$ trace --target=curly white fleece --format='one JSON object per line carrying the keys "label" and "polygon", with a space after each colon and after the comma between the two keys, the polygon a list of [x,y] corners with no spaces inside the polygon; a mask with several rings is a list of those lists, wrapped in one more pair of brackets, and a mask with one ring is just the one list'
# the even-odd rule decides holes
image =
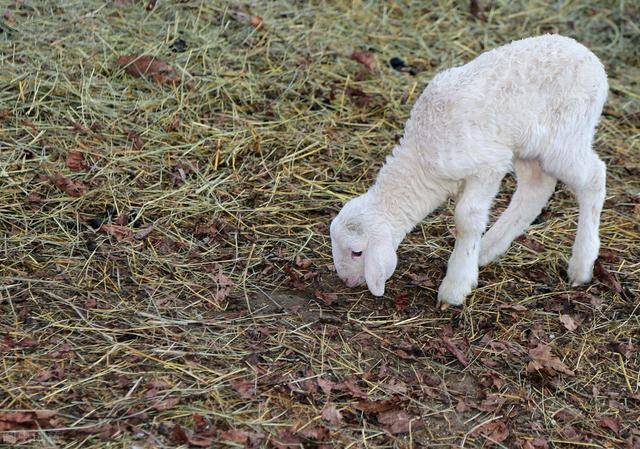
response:
{"label": "curly white fleece", "polygon": [[[461,304],[477,283],[478,266],[488,263],[507,250],[511,242],[524,231],[540,212],[553,192],[558,178],[576,193],[579,205],[579,222],[568,274],[574,284],[589,282],[599,249],[598,224],[605,193],[606,168],[592,149],[593,136],[608,92],[607,78],[602,64],[590,50],[572,39],[557,35],[546,35],[517,41],[484,53],[465,65],[447,70],[434,77],[413,107],[402,139],[387,159],[374,184],[367,193],[347,204],[332,223],[331,232],[335,265],[339,275],[351,286],[366,281],[373,294],[383,294],[385,282],[395,268],[395,249],[412,228],[450,196],[458,194],[455,215],[457,238],[439,294],[439,300],[452,304]],[[518,181],[518,187],[507,210],[483,237],[490,206],[504,175],[514,168]]]}

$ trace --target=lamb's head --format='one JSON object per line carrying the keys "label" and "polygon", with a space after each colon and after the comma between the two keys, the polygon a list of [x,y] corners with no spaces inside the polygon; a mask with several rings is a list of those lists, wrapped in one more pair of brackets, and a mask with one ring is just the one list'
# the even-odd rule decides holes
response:
{"label": "lamb's head", "polygon": [[390,226],[371,204],[366,194],[349,201],[331,223],[330,231],[334,264],[338,275],[350,288],[365,283],[373,295],[380,296],[384,295],[385,282],[394,272],[397,262],[397,258],[393,242]]}

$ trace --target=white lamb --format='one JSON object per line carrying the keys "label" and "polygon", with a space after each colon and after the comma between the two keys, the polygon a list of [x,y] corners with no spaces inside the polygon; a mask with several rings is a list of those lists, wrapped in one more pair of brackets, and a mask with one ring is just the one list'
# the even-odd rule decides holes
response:
{"label": "white lamb", "polygon": [[[498,258],[539,214],[553,192],[558,179],[568,185],[576,195],[579,207],[578,228],[567,270],[573,286],[589,282],[599,249],[599,220],[605,196],[606,167],[592,149],[594,133],[608,90],[606,73],[599,59],[585,47],[572,39],[556,35],[546,35],[517,41],[482,54],[468,64],[439,73],[426,88],[412,109],[403,137],[383,166],[374,185],[363,195],[350,200],[330,225],[334,265],[340,278],[350,287],[366,283],[373,296],[383,296],[386,281],[394,272],[397,262],[396,250],[407,233],[450,196],[457,195],[455,212],[456,242],[448,263],[447,273],[439,288],[438,300],[443,306],[460,305],[477,284],[479,268]],[[484,235],[490,207],[505,174],[512,169],[516,172],[517,188],[507,209]]]}

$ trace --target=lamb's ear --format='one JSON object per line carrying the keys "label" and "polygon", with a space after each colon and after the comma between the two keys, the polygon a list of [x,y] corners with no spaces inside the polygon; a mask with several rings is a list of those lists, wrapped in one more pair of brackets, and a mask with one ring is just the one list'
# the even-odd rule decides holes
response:
{"label": "lamb's ear", "polygon": [[365,279],[370,292],[375,296],[382,296],[384,293],[386,280],[393,274],[397,263],[397,257],[390,235],[379,239],[372,239],[364,252],[364,263]]}

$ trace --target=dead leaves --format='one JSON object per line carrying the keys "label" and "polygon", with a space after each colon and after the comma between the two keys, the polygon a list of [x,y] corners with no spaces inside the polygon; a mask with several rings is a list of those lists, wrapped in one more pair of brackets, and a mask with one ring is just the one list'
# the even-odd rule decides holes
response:
{"label": "dead leaves", "polygon": [[509,431],[506,425],[503,421],[499,420],[494,420],[483,425],[477,429],[473,433],[476,435],[481,435],[491,443],[500,443],[506,440],[509,435]]}
{"label": "dead leaves", "polygon": [[15,411],[17,412],[6,411],[0,412],[0,443],[4,443],[13,445],[24,442],[36,436],[34,430],[53,428],[59,425],[60,421],[56,416],[58,411],[50,410],[36,410],[34,411]]}
{"label": "dead leaves", "polygon": [[85,159],[84,154],[77,151],[69,151],[67,155],[66,161],[66,165],[70,170],[75,171],[81,171],[86,169],[87,167]]}
{"label": "dead leaves", "polygon": [[314,292],[314,296],[327,306],[331,306],[333,303],[337,301],[337,293],[325,292],[317,288]]}
{"label": "dead leaves", "polygon": [[409,296],[407,291],[403,291],[398,294],[394,296],[393,300],[396,311],[401,312],[405,311],[408,306],[409,302]]}
{"label": "dead leaves", "polygon": [[622,293],[623,290],[621,285],[614,275],[609,272],[602,264],[599,259],[595,261],[594,268],[594,276],[600,281],[618,293]]}
{"label": "dead leaves", "polygon": [[153,403],[152,408],[159,412],[169,410],[175,407],[180,401],[180,397],[170,397],[165,399],[156,401]]}
{"label": "dead leaves", "polygon": [[418,417],[410,414],[406,411],[398,407],[402,401],[399,397],[392,397],[394,398],[378,401],[362,400],[358,401],[354,407],[362,412],[374,414],[377,418],[378,422],[384,430],[391,434],[395,434],[406,433],[422,427],[423,423]]}
{"label": "dead leaves", "polygon": [[155,223],[152,223],[147,225],[134,234],[133,236],[135,240],[141,240],[145,238],[153,231],[155,227]]}
{"label": "dead leaves", "polygon": [[568,314],[561,314],[559,319],[566,329],[570,331],[575,331],[579,326],[582,322],[583,318],[576,315],[573,316]]}
{"label": "dead leaves", "polygon": [[374,54],[368,51],[355,51],[351,54],[350,58],[356,61],[364,66],[369,72],[373,72],[375,68],[375,58]]}
{"label": "dead leaves", "polygon": [[99,229],[101,231],[115,238],[116,242],[120,242],[131,239],[133,236],[133,231],[129,227],[113,224],[102,224]]}
{"label": "dead leaves", "polygon": [[531,250],[536,253],[540,253],[544,251],[546,249],[544,245],[528,237],[522,236],[518,238],[517,237],[516,241]]}
{"label": "dead leaves", "polygon": [[272,440],[273,446],[277,449],[298,449],[302,447],[302,439],[296,435],[288,429],[284,429],[278,433],[277,437]]}
{"label": "dead leaves", "polygon": [[210,447],[213,442],[214,442],[214,438],[207,436],[202,436],[191,432],[181,426],[176,424],[171,431],[170,437],[173,442],[179,445],[186,444],[193,446],[200,447]]}
{"label": "dead leaves", "polygon": [[453,333],[451,326],[445,325],[442,330],[441,337],[443,343],[445,347],[449,352],[455,356],[458,361],[466,367],[469,363],[467,356],[449,336]]}
{"label": "dead leaves", "polygon": [[429,276],[423,275],[418,275],[413,273],[409,273],[408,276],[411,280],[411,284],[423,288],[431,288],[435,286],[434,282]]}
{"label": "dead leaves", "polygon": [[327,404],[322,411],[321,415],[324,420],[335,426],[337,426],[343,419],[341,414],[334,404]]}
{"label": "dead leaves", "polygon": [[423,423],[415,416],[413,416],[402,410],[397,409],[381,412],[378,416],[378,422],[382,425],[383,429],[392,434],[406,433],[421,427]]}
{"label": "dead leaves", "polygon": [[73,197],[81,197],[86,193],[87,189],[83,183],[79,181],[74,181],[67,177],[59,173],[54,174],[47,177],[47,178],[51,184],[69,195]]}
{"label": "dead leaves", "polygon": [[547,449],[549,448],[547,440],[543,437],[538,437],[533,439],[524,441],[521,445],[522,449]]}
{"label": "dead leaves", "polygon": [[223,441],[234,442],[243,445],[243,447],[248,448],[259,447],[260,443],[266,437],[263,433],[247,431],[243,430],[235,429],[229,429],[231,430],[220,432],[220,439]]}
{"label": "dead leaves", "polygon": [[527,366],[527,372],[531,373],[536,372],[545,372],[552,376],[559,372],[572,376],[576,374],[571,370],[557,357],[552,354],[550,346],[543,343],[539,343],[535,348],[529,349],[529,355],[531,359]]}
{"label": "dead leaves", "polygon": [[375,401],[365,400],[361,400],[356,403],[355,408],[360,410],[366,413],[378,413],[385,412],[392,409],[397,408],[399,401],[395,399],[388,399],[390,400]]}
{"label": "dead leaves", "polygon": [[[158,84],[167,85],[176,85],[182,82],[183,78],[176,69],[154,56],[148,55],[132,55],[127,55],[119,57],[114,63],[124,68],[125,72],[132,76],[149,79]],[[187,81],[186,85],[188,88],[192,87],[191,83]]]}
{"label": "dead leaves", "polygon": [[317,383],[321,390],[328,396],[336,385],[335,383],[329,380],[321,378],[317,378]]}
{"label": "dead leaves", "polygon": [[443,337],[443,341],[446,347],[464,366],[468,366],[469,362],[465,354],[447,337]]}
{"label": "dead leaves", "polygon": [[373,96],[368,94],[361,90],[356,88],[347,87],[344,92],[353,102],[357,107],[361,108],[365,108],[369,106],[373,100]]}
{"label": "dead leaves", "polygon": [[480,5],[479,0],[470,0],[469,9],[470,14],[477,19],[481,20],[482,21],[486,21],[487,19],[486,15],[484,13],[483,7]]}
{"label": "dead leaves", "polygon": [[214,295],[214,299],[218,302],[225,300],[232,290],[235,284],[229,277],[224,274],[221,267],[218,267],[218,273],[212,278],[216,283],[217,289]]}
{"label": "dead leaves", "polygon": [[255,398],[256,392],[255,384],[245,379],[240,378],[238,379],[232,379],[230,382],[233,388],[237,391],[241,398],[247,400]]}
{"label": "dead leaves", "polygon": [[252,15],[250,18],[250,23],[254,28],[259,29],[263,26],[263,18],[260,16],[256,15]]}
{"label": "dead leaves", "polygon": [[616,434],[619,434],[620,430],[620,426],[621,426],[619,418],[611,416],[602,416],[598,421],[598,423],[601,427],[606,428],[612,431]]}

